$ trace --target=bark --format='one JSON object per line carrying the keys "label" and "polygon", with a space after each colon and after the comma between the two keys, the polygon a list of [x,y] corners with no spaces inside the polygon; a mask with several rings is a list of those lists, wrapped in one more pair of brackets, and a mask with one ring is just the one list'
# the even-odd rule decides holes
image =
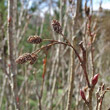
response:
{"label": "bark", "polygon": [[77,14],[76,12],[77,15],[75,16],[82,17],[82,0],[77,0]]}
{"label": "bark", "polygon": [[14,102],[13,101],[14,105],[13,110],[18,109],[19,110],[20,109],[18,105],[18,102],[16,101],[17,95],[17,89],[16,74],[16,65],[14,55],[14,46],[15,48],[14,43],[14,39],[13,32],[14,34],[13,30],[14,32],[13,27],[13,20],[14,22],[13,18],[14,20],[13,16],[14,10],[13,12],[14,2],[13,0],[8,0],[8,25],[7,29],[8,41],[8,50],[9,62],[11,66],[10,67],[10,72],[9,73],[11,77],[11,81],[12,85],[10,85],[12,92],[12,99]]}
{"label": "bark", "polygon": [[14,45],[13,41],[14,43],[13,38],[13,0],[8,0],[8,33],[7,31],[8,35],[8,51],[9,59],[11,66],[11,71],[14,76],[15,74],[15,67],[14,54],[13,56],[14,50],[13,52],[14,46]]}

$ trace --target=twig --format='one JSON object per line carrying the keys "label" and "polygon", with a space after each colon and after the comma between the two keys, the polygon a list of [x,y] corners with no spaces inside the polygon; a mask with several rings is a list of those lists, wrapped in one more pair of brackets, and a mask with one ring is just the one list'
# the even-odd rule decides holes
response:
{"label": "twig", "polygon": [[89,88],[90,88],[90,82],[89,81],[87,72],[86,67],[86,50],[84,48],[82,42],[83,44],[82,40],[79,44],[80,48],[82,49],[83,55],[83,62],[82,60],[81,65],[83,69],[87,83]]}

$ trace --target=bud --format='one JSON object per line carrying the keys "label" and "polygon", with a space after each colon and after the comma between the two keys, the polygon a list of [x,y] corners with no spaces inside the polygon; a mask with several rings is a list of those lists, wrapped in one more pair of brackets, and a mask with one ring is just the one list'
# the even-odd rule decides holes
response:
{"label": "bud", "polygon": [[19,103],[19,97],[17,95],[16,100],[16,102]]}
{"label": "bud", "polygon": [[97,74],[93,77],[92,81],[92,85],[95,86],[98,81],[98,78],[99,74]]}
{"label": "bud", "polygon": [[86,100],[86,98],[83,90],[80,90],[80,94],[83,100]]}
{"label": "bud", "polygon": [[86,16],[89,16],[90,10],[90,9],[91,8],[87,7],[86,6],[85,11]]}
{"label": "bud", "polygon": [[30,36],[27,40],[29,43],[38,44],[42,42],[42,39],[38,36]]}
{"label": "bud", "polygon": [[103,82],[102,87],[102,91],[104,91],[105,85]]}
{"label": "bud", "polygon": [[8,18],[8,22],[11,22],[11,18],[12,17]]}
{"label": "bud", "polygon": [[88,7],[87,6],[87,1],[85,4],[85,12],[86,16],[89,16],[90,12],[90,8]]}
{"label": "bud", "polygon": [[62,28],[60,24],[57,20],[53,20],[52,22],[53,28],[55,32],[61,34],[62,32]]}

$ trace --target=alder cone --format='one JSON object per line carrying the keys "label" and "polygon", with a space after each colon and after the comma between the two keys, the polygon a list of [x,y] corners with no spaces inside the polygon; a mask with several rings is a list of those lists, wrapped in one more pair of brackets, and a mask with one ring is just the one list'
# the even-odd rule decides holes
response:
{"label": "alder cone", "polygon": [[27,42],[35,44],[38,44],[42,42],[42,39],[38,36],[30,36],[27,40]]}
{"label": "alder cone", "polygon": [[61,34],[62,32],[62,28],[60,24],[57,20],[53,20],[52,23],[53,28],[55,32]]}

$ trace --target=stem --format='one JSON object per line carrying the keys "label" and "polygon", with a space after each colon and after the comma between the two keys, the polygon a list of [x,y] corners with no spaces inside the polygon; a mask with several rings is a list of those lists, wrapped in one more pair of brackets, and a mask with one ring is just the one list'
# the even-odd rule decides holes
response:
{"label": "stem", "polygon": [[94,59],[93,54],[93,47],[91,42],[91,57],[92,69],[92,75],[94,76],[95,71],[94,66],[94,61],[93,57]]}
{"label": "stem", "polygon": [[72,48],[74,51],[80,62],[84,72],[88,86],[89,88],[90,86],[90,85],[87,73],[86,69],[85,62],[83,62],[83,61],[76,50],[71,44],[68,40],[68,43],[61,42],[49,39],[44,39],[44,41],[50,41],[54,43],[52,43],[42,47],[39,49],[33,52],[34,53],[38,54],[40,51],[48,47],[50,47],[56,44],[61,44],[66,45]]}
{"label": "stem", "polygon": [[79,44],[80,48],[82,49],[83,55],[83,62],[82,60],[81,65],[83,69],[86,79],[89,89],[90,87],[90,83],[88,77],[86,66],[86,51],[83,46],[83,42],[81,41]]}
{"label": "stem", "polygon": [[[83,51],[83,61],[81,58],[78,53],[74,47],[75,46],[72,46],[70,42],[66,39],[64,39],[68,42],[66,43],[57,41],[49,39],[44,39],[44,41],[49,41],[54,43],[52,43],[42,47],[39,49],[33,52],[34,53],[38,54],[40,51],[48,47],[50,47],[56,44],[61,44],[66,45],[72,48],[79,60],[83,69],[86,79],[89,89],[90,88],[90,84],[87,73],[86,68],[86,52],[82,46],[82,44],[80,45]],[[67,99],[72,99],[71,98],[72,92],[71,91],[73,91],[73,86],[72,88],[73,84],[73,81],[74,75],[71,74],[70,81],[71,85],[70,86],[69,92],[70,90],[69,94],[68,95],[69,98]],[[90,108],[93,106],[91,105],[92,103],[92,98],[90,98]],[[71,101],[69,100],[68,103],[68,105],[71,105]],[[67,110],[70,110],[70,106],[67,106]],[[90,89],[90,93],[92,96],[92,92]],[[63,37],[64,37],[64,36],[62,33]],[[92,110],[91,108],[90,110]]]}
{"label": "stem", "polygon": [[93,88],[90,88],[89,91],[89,107],[88,105],[89,109],[89,110],[93,110],[92,105],[92,98]]}
{"label": "stem", "polygon": [[[74,84],[74,75],[75,73],[74,68],[75,70],[74,63],[75,58],[74,51],[73,49],[71,52],[71,68],[70,81],[69,79],[70,83],[70,86],[69,84],[70,87],[69,86],[68,97],[67,106],[66,110],[70,110],[71,109],[72,97],[73,90]],[[73,39],[73,44],[76,44],[75,43],[75,39]],[[75,46],[76,45],[74,45],[74,46]]]}
{"label": "stem", "polygon": [[50,41],[54,43],[52,43],[42,47],[39,49],[33,52],[34,53],[38,54],[36,53],[38,53],[42,50],[48,47],[50,47],[56,44],[61,44],[66,45],[72,48],[74,51],[80,62],[81,64],[82,62],[82,60],[75,48],[69,43],[70,44],[62,42],[54,40],[48,39],[44,39],[44,41]]}

